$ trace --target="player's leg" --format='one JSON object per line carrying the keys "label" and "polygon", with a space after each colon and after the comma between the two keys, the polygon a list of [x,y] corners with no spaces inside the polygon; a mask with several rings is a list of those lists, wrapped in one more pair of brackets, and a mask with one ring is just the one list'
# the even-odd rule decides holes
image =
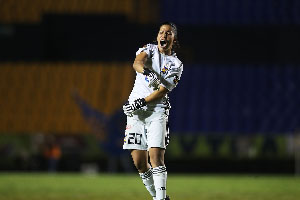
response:
{"label": "player's leg", "polygon": [[143,122],[132,117],[127,117],[127,123],[123,148],[126,149],[131,150],[131,154],[134,164],[138,171],[146,188],[149,192],[151,196],[155,197],[156,194],[153,179],[152,170],[148,161],[147,143],[145,131],[145,126]]}
{"label": "player's leg", "polygon": [[153,177],[152,170],[150,165],[148,161],[148,152],[144,150],[132,150],[131,153],[135,167],[136,167],[145,186],[146,188],[149,192],[152,197],[155,198],[156,194]]}
{"label": "player's leg", "polygon": [[153,180],[152,170],[148,161],[147,142],[145,131],[145,126],[143,122],[132,117],[127,117],[127,124],[125,134],[123,149],[126,149],[131,150],[131,154],[134,164],[138,171],[146,188],[153,197],[155,197],[155,189],[154,185]]}
{"label": "player's leg", "polygon": [[164,159],[165,149],[159,148],[151,148],[149,149],[150,161],[153,168],[153,177],[156,193],[156,199],[158,200],[162,200],[166,198],[166,189],[167,175],[167,171],[164,163]]}
{"label": "player's leg", "polygon": [[132,158],[135,166],[139,173],[143,173],[147,172],[150,168],[150,164],[148,162],[148,152],[144,150],[132,150],[131,153]]}
{"label": "player's leg", "polygon": [[150,161],[151,164],[153,168],[161,166],[162,166],[166,165],[164,163],[164,159],[165,149],[153,147],[149,149]]}
{"label": "player's leg", "polygon": [[166,192],[167,172],[166,167],[164,161],[164,157],[165,151],[168,141],[168,134],[167,119],[168,121],[167,115],[161,114],[155,114],[151,120],[147,128],[147,134],[149,153],[150,158],[150,162],[153,168],[153,177],[156,193],[156,198],[157,200],[161,200],[166,199]]}

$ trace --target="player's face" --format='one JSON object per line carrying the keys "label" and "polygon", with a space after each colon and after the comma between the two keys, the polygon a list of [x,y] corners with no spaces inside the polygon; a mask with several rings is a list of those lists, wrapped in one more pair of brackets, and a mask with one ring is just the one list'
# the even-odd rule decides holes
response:
{"label": "player's face", "polygon": [[157,38],[158,45],[160,52],[170,55],[171,51],[173,44],[174,38],[174,34],[170,25],[162,25],[158,33]]}

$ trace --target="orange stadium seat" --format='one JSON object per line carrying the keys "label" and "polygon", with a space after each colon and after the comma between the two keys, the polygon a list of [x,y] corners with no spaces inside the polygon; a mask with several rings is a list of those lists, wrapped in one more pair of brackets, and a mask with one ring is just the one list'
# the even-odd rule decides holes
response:
{"label": "orange stadium seat", "polygon": [[[128,19],[132,20],[136,20],[138,22],[150,22],[153,17],[153,10],[150,16],[149,9],[146,9],[146,12],[138,12],[137,8],[144,8],[146,5],[149,8],[153,8],[154,2],[150,0],[136,1],[132,0],[68,0],[7,0],[1,1],[0,12],[0,23],[36,23],[41,21],[44,14],[51,13],[65,13],[63,14],[72,13],[109,14],[125,15]],[[152,5],[149,7],[150,3]],[[158,10],[157,8],[154,9]]]}
{"label": "orange stadium seat", "polygon": [[0,131],[5,132],[24,132],[33,133],[37,132],[52,133],[66,133],[75,134],[88,132],[89,130],[82,117],[79,108],[72,97],[72,93],[76,92],[91,106],[99,111],[108,115],[113,113],[120,108],[127,98],[130,92],[133,82],[133,72],[129,63],[56,63],[0,63],[0,78],[1,82],[0,91],[1,96],[0,101]]}

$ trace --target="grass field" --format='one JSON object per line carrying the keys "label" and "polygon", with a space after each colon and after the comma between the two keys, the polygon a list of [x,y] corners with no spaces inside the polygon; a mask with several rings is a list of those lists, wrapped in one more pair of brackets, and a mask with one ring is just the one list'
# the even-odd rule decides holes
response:
{"label": "grass field", "polygon": [[[26,174],[20,173],[2,173],[0,176],[0,200],[144,200],[151,199],[143,185],[137,174],[129,175],[118,175],[100,174],[96,175],[72,174],[42,174],[30,173]],[[300,178],[296,178],[291,176],[265,176],[243,175],[178,175],[170,174],[168,178],[168,193],[172,200],[262,200],[300,200]]]}

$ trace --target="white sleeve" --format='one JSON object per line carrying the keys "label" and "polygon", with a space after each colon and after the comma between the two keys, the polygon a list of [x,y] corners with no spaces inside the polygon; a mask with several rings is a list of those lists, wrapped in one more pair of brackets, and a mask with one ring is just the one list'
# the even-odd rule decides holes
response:
{"label": "white sleeve", "polygon": [[148,59],[149,58],[153,56],[154,49],[154,45],[152,44],[148,44],[143,47],[138,49],[138,52],[137,50],[136,55],[141,54],[139,53],[144,52],[148,55]]}
{"label": "white sleeve", "polygon": [[181,63],[180,62],[179,66],[172,67],[168,73],[162,81],[161,79],[161,85],[170,91],[171,91],[175,88],[179,81],[181,77],[181,75],[183,71],[183,64]]}

